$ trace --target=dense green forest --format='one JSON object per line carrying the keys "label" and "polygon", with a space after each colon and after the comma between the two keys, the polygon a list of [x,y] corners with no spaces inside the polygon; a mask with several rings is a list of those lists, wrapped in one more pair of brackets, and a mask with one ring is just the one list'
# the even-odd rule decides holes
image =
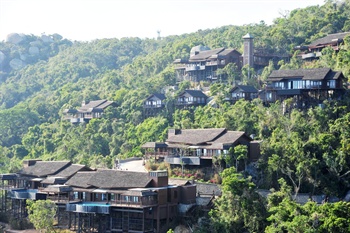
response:
{"label": "dense green forest", "polygon": [[[19,43],[0,42],[0,50],[5,57],[0,64],[0,173],[15,172],[21,167],[23,159],[39,158],[45,160],[68,160],[94,167],[111,167],[115,159],[143,155],[140,146],[148,141],[165,141],[168,128],[208,128],[223,127],[229,130],[242,130],[262,141],[262,156],[257,165],[257,171],[250,181],[247,173],[241,174],[234,171],[223,173],[224,196],[236,201],[227,203],[221,198],[221,205],[234,205],[247,210],[231,213],[235,218],[220,214],[226,210],[218,208],[212,212],[212,216],[220,216],[214,224],[215,230],[226,229],[225,232],[262,232],[265,227],[267,232],[282,232],[297,226],[306,227],[292,232],[303,232],[314,227],[316,232],[335,232],[325,216],[325,211],[333,211],[348,219],[349,204],[320,207],[311,205],[300,206],[292,201],[291,193],[300,192],[314,194],[324,194],[341,197],[349,190],[350,156],[350,100],[348,94],[341,100],[326,101],[323,106],[302,111],[295,109],[283,115],[281,102],[266,106],[258,99],[252,102],[240,101],[233,105],[225,102],[223,98],[231,87],[225,83],[217,83],[210,86],[210,94],[216,101],[217,105],[201,107],[191,110],[175,110],[171,108],[158,117],[142,119],[142,102],[150,94],[176,84],[173,61],[178,58],[188,58],[192,46],[204,45],[214,48],[221,47],[243,49],[242,37],[248,32],[254,36],[255,47],[268,52],[293,55],[288,63],[281,62],[275,67],[273,63],[261,70],[251,70],[254,74],[248,82],[260,86],[273,69],[288,69],[326,67],[342,71],[347,79],[350,74],[350,38],[346,38],[338,54],[331,49],[324,49],[321,59],[305,63],[297,58],[294,47],[308,44],[314,40],[331,33],[350,31],[350,1],[328,1],[323,5],[294,10],[276,19],[271,26],[263,22],[241,26],[224,26],[216,29],[200,30],[194,33],[165,37],[160,40],[132,38],[104,39],[88,42],[68,41],[58,34],[50,35],[52,40],[43,42],[40,36],[28,35]],[[80,106],[81,101],[108,99],[116,102],[117,107],[108,109],[101,119],[93,119],[87,124],[73,125],[62,119],[63,109]],[[9,66],[11,60],[22,58],[33,44],[39,49],[38,53],[27,54],[24,67],[14,69]],[[279,190],[265,203],[256,200],[260,198],[255,195],[255,188]],[[192,83],[184,82],[179,85],[179,91],[191,87]],[[239,76],[239,80],[247,80],[246,69],[252,69],[245,67]],[[292,218],[284,211],[299,212],[300,218]],[[315,227],[311,218],[319,213],[319,224]],[[245,193],[249,200],[241,193],[231,192],[236,185]],[[350,223],[345,219],[341,224],[347,230],[338,232],[348,232]],[[172,101],[175,93],[168,93],[168,101]],[[255,206],[258,201],[262,206]]]}

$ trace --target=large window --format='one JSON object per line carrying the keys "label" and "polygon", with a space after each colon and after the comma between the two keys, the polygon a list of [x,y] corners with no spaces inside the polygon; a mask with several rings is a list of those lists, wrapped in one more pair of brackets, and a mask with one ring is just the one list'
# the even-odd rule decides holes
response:
{"label": "large window", "polygon": [[335,80],[331,80],[327,81],[327,87],[331,88],[335,88]]}

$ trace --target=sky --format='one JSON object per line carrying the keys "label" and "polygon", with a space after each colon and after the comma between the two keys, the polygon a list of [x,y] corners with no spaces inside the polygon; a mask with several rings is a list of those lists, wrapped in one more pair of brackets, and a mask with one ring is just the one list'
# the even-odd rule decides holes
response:
{"label": "sky", "polygon": [[150,38],[156,38],[159,30],[161,36],[177,35],[215,28],[227,25],[241,25],[258,23],[263,20],[267,24],[271,24],[273,20],[296,8],[303,8],[313,5],[323,5],[325,0],[0,0],[0,41],[4,41],[9,33],[17,33],[32,34],[38,36],[44,34],[48,35],[57,33],[67,39],[74,41],[90,41],[95,39],[131,37]]}

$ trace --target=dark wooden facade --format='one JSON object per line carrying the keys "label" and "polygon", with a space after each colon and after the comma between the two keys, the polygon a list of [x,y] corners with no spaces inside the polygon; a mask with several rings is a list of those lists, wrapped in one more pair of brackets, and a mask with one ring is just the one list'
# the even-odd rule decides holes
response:
{"label": "dark wooden facade", "polygon": [[76,109],[65,109],[63,112],[63,116],[65,120],[69,120],[72,124],[81,123],[88,123],[91,119],[96,118],[101,118],[103,114],[105,109],[110,106],[115,106],[115,104],[113,101],[103,100],[98,100],[94,101],[91,101],[85,105],[85,101],[82,102],[82,106],[80,108]]}
{"label": "dark wooden facade", "polygon": [[330,47],[336,51],[339,51],[340,47],[343,43],[345,37],[350,35],[350,32],[342,32],[340,33],[330,34],[324,37],[318,39],[314,41],[309,45],[302,46],[298,46],[293,49],[298,50],[302,51],[299,55],[302,59],[308,61],[312,60],[317,59],[322,56],[322,50],[327,47]]}
{"label": "dark wooden facade", "polygon": [[[195,205],[196,186],[187,182],[185,187],[168,184],[168,171],[153,171],[148,173],[132,172],[108,169],[92,170],[84,166],[72,164],[68,161],[51,162],[30,160],[25,162],[23,170],[16,174],[0,174],[1,210],[17,218],[23,218],[27,217],[26,208],[26,200],[43,200],[48,199],[56,203],[58,207],[57,218],[59,226],[82,232],[167,232],[170,223],[178,217],[178,207],[179,203],[186,205]],[[62,177],[65,174],[69,176]]]}
{"label": "dark wooden facade", "polygon": [[230,93],[229,100],[231,103],[235,103],[238,100],[243,99],[249,101],[254,100],[252,99],[258,98],[258,91],[254,86],[244,85],[237,85],[231,89],[229,93]]}
{"label": "dark wooden facade", "polygon": [[154,93],[147,97],[143,104],[143,110],[144,118],[153,117],[159,114],[164,110],[165,106],[165,102],[166,98],[164,94],[156,93]]}
{"label": "dark wooden facade", "polygon": [[267,85],[264,94],[265,95],[260,97],[267,103],[279,100],[281,102],[292,97],[296,106],[301,108],[313,106],[320,104],[327,99],[336,99],[341,97],[344,93],[344,77],[342,72],[333,71],[328,68],[318,68],[316,69],[283,70],[276,70],[271,73],[267,80]]}
{"label": "dark wooden facade", "polygon": [[177,78],[178,81],[182,81],[186,80],[194,82],[206,81],[213,82],[223,80],[227,80],[226,75],[219,75],[216,70],[224,68],[227,64],[232,63],[236,64],[237,68],[241,70],[241,55],[238,51],[234,49],[230,49],[220,48],[211,50],[204,46],[197,46],[191,49],[191,54],[189,60],[177,59],[174,61]]}
{"label": "dark wooden facade", "polygon": [[157,159],[162,159],[171,164],[175,164],[179,165],[183,164],[188,165],[193,165],[197,166],[207,164],[209,159],[211,161],[213,157],[223,155],[229,155],[229,149],[234,147],[237,145],[247,145],[248,148],[249,158],[255,158],[260,155],[259,148],[254,146],[254,150],[250,150],[250,147],[252,139],[243,132],[239,131],[228,131],[222,127],[217,129],[188,129],[184,130],[174,129],[169,129],[168,138],[164,143],[156,142],[158,143],[152,142],[145,143],[142,147],[144,149],[146,158],[153,157]]}
{"label": "dark wooden facade", "polygon": [[185,90],[177,96],[175,106],[177,108],[187,108],[199,106],[203,106],[207,104],[207,100],[208,98],[202,91],[198,90]]}

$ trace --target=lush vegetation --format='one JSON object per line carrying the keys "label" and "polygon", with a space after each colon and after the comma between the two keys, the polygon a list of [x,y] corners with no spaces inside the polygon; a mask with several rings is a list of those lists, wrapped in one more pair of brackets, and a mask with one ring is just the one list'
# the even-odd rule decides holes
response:
{"label": "lush vegetation", "polygon": [[[248,32],[255,36],[254,43],[258,49],[271,53],[295,53],[293,47],[308,43],[327,34],[350,30],[350,0],[340,2],[328,1],[322,6],[313,6],[293,11],[279,18],[270,26],[263,22],[242,26],[225,26],[215,29],[201,30],[194,33],[167,37],[160,40],[132,38],[96,40],[91,42],[71,42],[56,34],[50,43],[38,43],[39,37],[31,35],[17,45],[0,42],[0,51],[7,57],[0,65],[0,173],[13,172],[19,170],[22,159],[39,158],[46,160],[69,160],[95,167],[111,167],[115,159],[143,155],[140,146],[147,141],[161,141],[165,139],[168,128],[197,128],[224,127],[230,130],[242,130],[262,141],[262,156],[255,169],[245,169],[245,173],[237,174],[232,170],[222,173],[225,199],[221,199],[212,216],[220,216],[212,226],[232,232],[242,229],[253,232],[262,232],[265,228],[267,232],[286,231],[297,225],[312,227],[317,218],[318,229],[312,232],[327,232],[331,227],[331,219],[322,218],[332,212],[337,219],[349,206],[344,203],[333,205],[316,206],[312,204],[299,206],[286,194],[278,201],[255,205],[259,200],[255,193],[256,188],[283,190],[289,185],[293,194],[300,192],[343,197],[349,188],[350,159],[350,130],[349,95],[342,100],[326,101],[322,107],[316,107],[301,111],[296,109],[284,114],[282,106],[291,110],[292,102],[276,103],[266,107],[259,99],[252,102],[240,101],[233,106],[223,100],[231,86],[226,83],[217,83],[210,86],[210,94],[217,104],[190,110],[174,110],[172,103],[175,92],[167,92],[168,104],[165,112],[154,118],[143,119],[142,101],[150,94],[176,84],[173,61],[178,58],[188,58],[191,47],[201,44],[214,48],[220,47],[235,48],[242,52],[242,36]],[[302,63],[295,54],[288,63],[280,62],[278,67],[272,63],[263,70],[252,70],[250,81],[246,75],[248,66],[239,74],[231,74],[229,70],[222,70],[234,80],[261,86],[271,70],[281,68],[285,69],[327,67],[342,71],[347,78],[350,74],[350,41],[348,37],[338,53],[330,49],[324,49],[322,58],[314,62]],[[108,99],[116,102],[118,107],[108,109],[103,118],[91,120],[89,124],[73,125],[62,119],[63,109],[80,106],[81,101]],[[40,53],[27,57],[25,66],[20,69],[12,69],[8,65],[12,59],[19,58],[34,42],[40,49]],[[233,158],[227,161],[233,168],[245,161],[244,148],[232,152]],[[192,83],[184,82],[179,84],[179,90],[191,87]],[[221,215],[228,208],[222,205],[239,207]],[[301,213],[292,219],[288,213]],[[338,220],[339,224],[348,227],[348,223]],[[233,188],[239,185],[239,194]],[[302,229],[294,232],[307,232]],[[340,216],[348,219],[347,214]],[[209,83],[202,82],[203,87]],[[278,227],[272,230],[271,225]]]}

